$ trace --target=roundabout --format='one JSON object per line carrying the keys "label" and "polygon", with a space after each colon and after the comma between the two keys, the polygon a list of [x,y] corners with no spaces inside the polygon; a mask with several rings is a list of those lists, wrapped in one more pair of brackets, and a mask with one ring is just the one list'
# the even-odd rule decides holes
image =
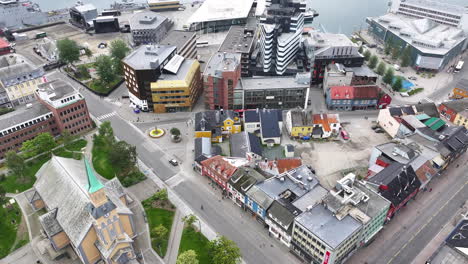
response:
{"label": "roundabout", "polygon": [[158,138],[162,137],[165,133],[165,130],[163,129],[157,128],[153,128],[155,129],[150,130],[149,135],[151,138]]}

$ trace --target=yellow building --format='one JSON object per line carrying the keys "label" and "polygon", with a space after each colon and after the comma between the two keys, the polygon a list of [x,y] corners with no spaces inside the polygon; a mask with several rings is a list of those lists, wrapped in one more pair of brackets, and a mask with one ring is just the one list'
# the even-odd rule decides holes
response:
{"label": "yellow building", "polygon": [[313,131],[313,122],[311,118],[311,113],[304,111],[300,109],[296,109],[286,112],[286,127],[288,132],[290,136],[296,138],[298,137],[311,136]]}
{"label": "yellow building", "polygon": [[180,8],[181,7],[180,2],[181,1],[167,0],[147,0],[150,11],[155,11],[172,10]]}
{"label": "yellow building", "polygon": [[126,194],[119,180],[115,178],[103,184],[98,179],[87,160],[81,161],[53,156],[51,160],[44,164],[36,175],[37,179],[33,189],[25,194],[32,207],[37,210],[45,208],[48,212],[40,216],[39,220],[43,230],[50,242],[48,250],[57,256],[66,251],[74,251],[83,263],[102,263],[111,264],[126,263],[130,264],[137,263],[133,242],[137,234],[133,220],[133,213],[127,206],[130,200]]}
{"label": "yellow building", "polygon": [[462,111],[457,114],[454,120],[454,124],[461,126],[465,126],[468,130],[468,109],[463,111]]}
{"label": "yellow building", "polygon": [[212,139],[212,142],[222,142],[223,137],[229,137],[230,134],[240,133],[242,130],[241,121],[237,113],[231,110],[209,110],[211,111],[200,112],[196,113],[195,118],[195,138],[207,137]]}
{"label": "yellow building", "polygon": [[202,90],[202,83],[200,69],[200,65],[197,60],[189,59],[185,59],[179,55],[175,55],[164,68],[165,73],[161,75],[158,81],[151,83],[152,101],[153,99],[155,113],[161,113],[185,111],[191,111],[197,100]]}

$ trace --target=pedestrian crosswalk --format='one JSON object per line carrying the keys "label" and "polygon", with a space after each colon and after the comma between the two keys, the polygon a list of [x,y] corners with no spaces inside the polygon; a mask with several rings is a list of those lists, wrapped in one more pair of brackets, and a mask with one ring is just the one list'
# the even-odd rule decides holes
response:
{"label": "pedestrian crosswalk", "polygon": [[111,117],[116,115],[116,112],[115,111],[113,112],[99,116],[98,118],[97,116],[97,120],[101,120],[99,121],[110,118]]}

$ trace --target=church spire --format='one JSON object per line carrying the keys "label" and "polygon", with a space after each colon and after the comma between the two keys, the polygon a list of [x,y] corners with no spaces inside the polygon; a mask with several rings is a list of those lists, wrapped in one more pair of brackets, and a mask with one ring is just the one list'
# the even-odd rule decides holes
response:
{"label": "church spire", "polygon": [[99,180],[96,176],[94,172],[87,159],[88,158],[84,158],[84,159],[86,170],[88,180],[88,184],[87,189],[90,194],[91,192],[91,194],[96,192],[103,188],[104,186]]}

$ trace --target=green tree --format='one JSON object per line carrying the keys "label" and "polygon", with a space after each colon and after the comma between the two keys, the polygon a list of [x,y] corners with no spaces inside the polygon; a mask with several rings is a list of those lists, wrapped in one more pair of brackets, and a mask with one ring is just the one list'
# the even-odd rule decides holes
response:
{"label": "green tree", "polygon": [[110,43],[110,52],[114,65],[115,73],[119,75],[123,74],[123,69],[122,62],[121,62],[126,56],[129,53],[130,49],[124,41],[120,39],[116,39]]}
{"label": "green tree", "polygon": [[211,264],[237,264],[241,257],[241,253],[240,250],[234,242],[228,239],[224,235],[214,240],[210,241],[208,245],[211,258]]}
{"label": "green tree", "polygon": [[402,67],[406,67],[410,66],[411,62],[411,48],[408,44],[407,47],[404,49],[402,54],[401,55],[401,65]]}
{"label": "green tree", "polygon": [[378,64],[378,60],[377,56],[373,55],[370,58],[368,66],[370,67],[368,68],[374,69],[377,65]]}
{"label": "green tree", "polygon": [[8,151],[5,157],[5,161],[6,165],[13,174],[21,178],[25,175],[26,165],[23,157],[19,155],[14,151]]}
{"label": "green tree", "polygon": [[151,235],[153,239],[158,245],[161,244],[162,241],[164,241],[168,233],[168,232],[167,228],[160,224],[152,229],[151,234]]}
{"label": "green tree", "polygon": [[134,168],[137,158],[136,147],[131,145],[124,141],[120,141],[112,145],[111,150],[109,153],[109,159],[111,163],[121,171],[125,173]]}
{"label": "green tree", "polygon": [[168,200],[168,196],[167,191],[164,187],[164,189],[162,189],[154,194],[153,197],[155,200],[166,201]]}
{"label": "green tree", "polygon": [[57,46],[59,57],[59,59],[63,62],[68,64],[72,64],[77,61],[79,60],[80,54],[80,49],[78,45],[75,41],[74,41],[67,38],[57,41]]}
{"label": "green tree", "polygon": [[371,56],[371,52],[368,50],[367,49],[364,53],[364,57],[365,61],[368,61],[369,60]]}
{"label": "green tree", "polygon": [[5,202],[6,192],[5,188],[4,187],[0,185],[0,205],[1,205]]}
{"label": "green tree", "polygon": [[396,46],[394,48],[393,46],[391,53],[392,59],[396,60],[397,59],[399,58],[400,54],[400,48]]}
{"label": "green tree", "polygon": [[177,128],[171,128],[170,132],[172,136],[173,135],[176,136],[180,136],[181,133],[179,129]]}
{"label": "green tree", "polygon": [[392,89],[395,91],[400,91],[402,88],[403,87],[403,83],[402,78],[399,77],[398,76],[392,86]]}
{"label": "green tree", "polygon": [[68,130],[64,130],[61,135],[63,143],[65,147],[69,145],[75,138]]}
{"label": "green tree", "polygon": [[99,126],[98,131],[98,135],[100,136],[95,136],[93,140],[100,140],[102,141],[104,146],[109,150],[111,150],[113,145],[114,145],[116,140],[114,134],[113,129],[110,122],[109,121],[105,121]]}
{"label": "green tree", "polygon": [[101,82],[106,85],[110,84],[115,78],[116,76],[112,66],[113,64],[111,57],[110,57],[106,55],[100,55],[96,60],[95,64],[96,68],[96,72],[99,77]]}
{"label": "green tree", "polygon": [[384,62],[382,62],[384,61],[380,62],[377,68],[377,74],[382,75],[384,75],[386,70],[386,66]]}
{"label": "green tree", "polygon": [[389,85],[393,84],[394,72],[392,68],[388,68],[384,76],[383,77],[383,82]]}
{"label": "green tree", "polygon": [[195,215],[191,214],[189,215],[188,215],[182,218],[182,221],[189,227],[191,227],[197,220],[198,222],[198,218]]}
{"label": "green tree", "polygon": [[50,151],[57,146],[57,144],[51,134],[47,132],[48,133],[42,133],[30,140],[23,142],[21,149],[22,152],[27,153],[33,156],[37,155],[41,153]]}
{"label": "green tree", "polygon": [[85,48],[84,51],[85,51],[85,55],[89,58],[91,58],[93,56],[93,52],[88,48]]}
{"label": "green tree", "polygon": [[91,78],[91,76],[86,66],[82,65],[79,65],[77,68],[77,72],[79,76],[78,78],[87,79]]}
{"label": "green tree", "polygon": [[177,264],[199,264],[199,261],[198,261],[196,252],[193,250],[189,250],[182,252],[178,257],[176,263]]}

